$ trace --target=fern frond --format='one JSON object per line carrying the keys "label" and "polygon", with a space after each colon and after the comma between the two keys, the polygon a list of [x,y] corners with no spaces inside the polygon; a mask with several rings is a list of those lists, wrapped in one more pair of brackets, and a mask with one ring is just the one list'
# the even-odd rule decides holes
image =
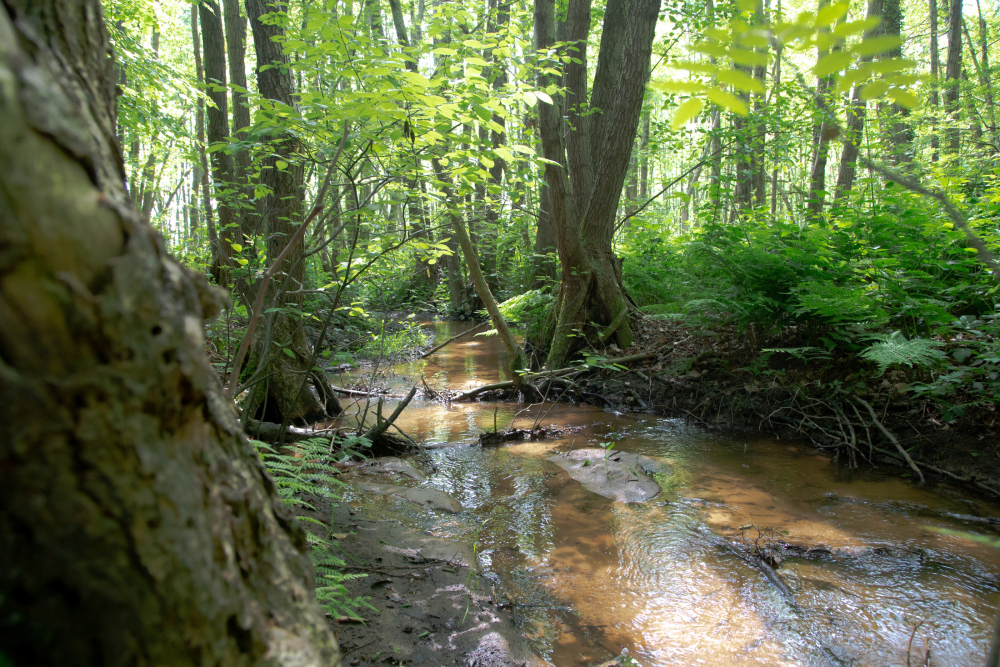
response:
{"label": "fern frond", "polygon": [[868,338],[876,341],[861,353],[862,357],[879,365],[879,375],[885,373],[889,366],[895,364],[905,365],[909,367],[930,367],[940,362],[946,356],[941,350],[937,349],[941,346],[940,342],[922,338],[907,339],[897,330],[892,334],[872,335]]}

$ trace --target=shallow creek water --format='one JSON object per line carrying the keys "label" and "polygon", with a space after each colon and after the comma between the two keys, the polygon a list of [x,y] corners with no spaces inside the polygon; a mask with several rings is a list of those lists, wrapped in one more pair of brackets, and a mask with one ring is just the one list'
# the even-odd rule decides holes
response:
{"label": "shallow creek water", "polygon": [[[920,488],[886,470],[849,471],[807,445],[758,435],[708,431],[674,420],[643,414],[618,414],[591,406],[482,403],[444,405],[416,397],[397,424],[421,444],[460,443],[453,447],[429,450],[415,462],[429,477],[422,485],[449,492],[465,509],[458,515],[438,513],[394,497],[347,492],[344,499],[364,507],[370,518],[393,520],[444,537],[474,543],[487,577],[479,585],[482,593],[515,603],[515,620],[540,657],[557,666],[594,665],[627,651],[640,665],[908,665],[923,665],[929,647],[931,665],[983,665],[1000,594],[1000,550],[926,530],[930,525],[989,535],[1000,535],[1000,507],[947,486]],[[658,479],[664,492],[646,504],[618,504],[588,491],[546,458],[555,450],[593,446],[612,440],[620,450],[644,454],[670,464],[673,474]],[[505,355],[497,338],[471,336],[452,343],[428,359],[395,367],[400,391],[423,375],[432,388],[465,389],[501,379]],[[778,570],[795,595],[794,607],[757,570],[720,544],[720,538],[757,538],[757,528],[740,530],[751,523],[790,543],[846,549],[832,557],[787,560]],[[562,437],[495,448],[468,446],[480,432],[511,425],[528,428],[542,410],[541,424],[573,429]],[[440,341],[470,326],[462,322],[432,322]],[[879,554],[870,547],[894,547],[893,554]]]}

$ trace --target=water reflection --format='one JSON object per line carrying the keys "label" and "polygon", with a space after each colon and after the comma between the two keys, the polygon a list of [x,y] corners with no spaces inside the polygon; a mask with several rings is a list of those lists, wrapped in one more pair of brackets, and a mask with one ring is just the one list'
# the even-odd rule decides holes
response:
{"label": "water reflection", "polygon": [[[982,665],[1000,592],[1000,554],[984,546],[931,532],[926,525],[996,534],[997,507],[946,487],[922,489],[876,469],[850,475],[808,447],[767,438],[705,432],[671,419],[613,414],[590,406],[533,406],[485,403],[445,405],[415,401],[402,415],[401,428],[424,444],[471,442],[481,431],[507,427],[516,416],[524,428],[552,407],[544,422],[583,428],[560,439],[491,449],[465,446],[428,451],[423,466],[429,477],[425,484],[452,494],[467,510],[460,515],[438,515],[391,497],[348,497],[377,517],[396,519],[444,537],[478,542],[496,597],[515,603],[517,620],[539,654],[558,666],[598,664],[626,649],[643,665],[906,665],[908,645],[917,665],[929,645],[932,665]],[[646,505],[618,504],[591,493],[546,459],[552,449],[589,446],[612,438],[620,449],[658,458],[672,465],[674,474],[660,481],[665,492]],[[463,389],[502,379],[505,357],[495,337],[458,340],[430,359],[397,367],[397,373],[411,382],[423,375],[431,386]],[[796,596],[793,607],[752,567],[720,544],[720,537],[739,538],[750,524],[777,531],[774,536],[796,544],[839,548],[838,556],[788,561],[779,570]],[[436,324],[441,341],[466,325]]]}

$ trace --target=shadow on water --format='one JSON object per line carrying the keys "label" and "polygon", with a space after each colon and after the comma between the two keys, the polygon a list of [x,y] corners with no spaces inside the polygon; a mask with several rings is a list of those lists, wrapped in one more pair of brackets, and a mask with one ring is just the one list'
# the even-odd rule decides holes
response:
{"label": "shadow on water", "polygon": [[[486,593],[514,605],[516,621],[539,654],[556,666],[597,664],[626,650],[642,665],[906,665],[908,647],[913,664],[922,664],[929,649],[932,665],[983,665],[1000,591],[1000,551],[927,530],[927,525],[998,535],[998,507],[946,486],[921,488],[880,470],[847,471],[810,447],[760,436],[711,432],[655,416],[616,414],[590,406],[477,403],[447,405],[416,399],[400,418],[401,429],[423,444],[468,443],[484,431],[508,427],[516,415],[521,428],[551,408],[543,423],[577,428],[559,439],[494,448],[463,446],[430,450],[417,462],[429,476],[423,484],[450,493],[466,510],[458,515],[436,513],[392,497],[347,494],[375,518],[393,519],[443,537],[479,543]],[[657,478],[664,492],[646,504],[614,503],[585,489],[547,459],[553,449],[592,447],[613,439],[618,449],[644,454],[671,464],[673,474]],[[456,341],[428,359],[395,367],[399,376],[418,383],[421,374],[433,388],[465,389],[501,379],[505,355],[497,338],[476,336]],[[778,569],[796,596],[793,607],[760,573],[719,543],[758,535],[749,525],[766,529],[773,537],[802,546],[834,548],[834,555],[788,560]],[[441,341],[471,325],[440,321],[433,324]]]}

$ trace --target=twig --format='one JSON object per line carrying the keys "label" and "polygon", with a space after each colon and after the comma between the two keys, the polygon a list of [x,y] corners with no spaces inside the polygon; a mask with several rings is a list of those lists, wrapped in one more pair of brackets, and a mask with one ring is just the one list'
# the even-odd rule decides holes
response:
{"label": "twig", "polygon": [[234,398],[234,393],[242,364],[250,343],[263,311],[263,304],[268,284],[282,262],[295,244],[301,239],[312,220],[323,211],[323,206],[317,206],[312,211],[263,275],[259,287],[251,318],[237,353],[229,380],[227,391],[230,399]]}
{"label": "twig", "polygon": [[402,399],[388,419],[379,422],[365,433],[363,437],[373,442],[377,438],[391,425],[407,406],[412,399],[416,392],[416,385],[414,385],[405,397]]}
{"label": "twig", "polygon": [[913,471],[917,474],[921,484],[925,482],[923,474],[908,453],[901,445],[895,436],[885,428],[885,426],[879,421],[875,412],[871,405],[866,401],[857,396],[841,391],[846,395],[863,406],[867,409],[872,419],[874,424],[894,445]]}
{"label": "twig", "polygon": [[492,323],[488,321],[480,324],[472,328],[450,338],[420,356],[421,359],[428,357],[447,345],[456,340],[474,332]]}

